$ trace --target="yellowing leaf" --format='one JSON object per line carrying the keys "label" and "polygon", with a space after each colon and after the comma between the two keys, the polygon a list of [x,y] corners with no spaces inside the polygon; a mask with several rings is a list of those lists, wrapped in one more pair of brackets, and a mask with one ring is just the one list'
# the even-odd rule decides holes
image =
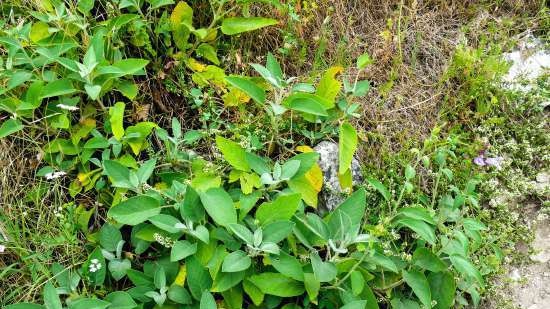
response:
{"label": "yellowing leaf", "polygon": [[303,201],[308,205],[314,208],[317,208],[318,198],[318,193],[311,183],[304,175],[300,177],[296,177],[288,181],[288,184],[291,190],[295,192],[300,193]]}
{"label": "yellowing leaf", "polygon": [[195,72],[203,72],[206,70],[207,66],[204,64],[193,58],[189,58],[186,62],[186,66],[190,69]]}
{"label": "yellowing leaf", "polygon": [[186,278],[187,273],[185,265],[180,265],[179,271],[173,283],[173,284],[181,286],[185,286],[184,285]]}
{"label": "yellowing leaf", "polygon": [[322,171],[320,167],[316,162],[309,171],[304,175],[311,185],[317,192],[320,192],[323,184],[323,176]]}
{"label": "yellowing leaf", "polygon": [[222,98],[224,102],[224,105],[230,107],[240,106],[242,104],[248,103],[251,99],[247,94],[240,90],[236,88],[232,88],[229,92],[223,95]]}
{"label": "yellowing leaf", "polygon": [[296,147],[296,150],[303,153],[307,153],[314,152],[314,148],[313,150],[310,146],[305,145],[301,145]]}
{"label": "yellowing leaf", "polygon": [[111,129],[115,138],[118,140],[122,140],[121,139],[124,135],[123,120],[125,105],[123,102],[117,102],[114,106],[110,107],[109,112],[109,118],[111,125]]}
{"label": "yellowing leaf", "polygon": [[30,40],[35,43],[50,36],[49,30],[49,26],[47,23],[39,21],[39,22],[34,23],[31,28],[29,35]]}
{"label": "yellowing leaf", "polygon": [[341,87],[341,82],[336,79],[335,76],[343,71],[343,68],[339,66],[335,66],[330,68],[325,72],[318,85],[316,94],[321,97],[325,98],[329,103],[329,104],[325,106],[326,110],[334,107],[336,97],[340,91]]}
{"label": "yellowing leaf", "polygon": [[193,10],[185,1],[180,1],[176,6],[171,14],[170,19],[170,23],[171,29],[173,33],[173,38],[176,45],[179,49],[184,50],[187,48],[188,42],[189,37],[191,32],[190,27],[192,27]]}

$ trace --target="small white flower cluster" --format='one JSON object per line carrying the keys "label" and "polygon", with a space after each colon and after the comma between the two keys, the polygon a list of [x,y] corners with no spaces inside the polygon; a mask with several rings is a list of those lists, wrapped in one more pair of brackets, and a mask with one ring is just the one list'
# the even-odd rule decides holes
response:
{"label": "small white flower cluster", "polygon": [[89,271],[92,273],[94,273],[101,269],[102,265],[99,261],[98,259],[92,259],[90,264],[89,267]]}
{"label": "small white flower cluster", "polygon": [[57,104],[56,106],[61,109],[67,110],[70,111],[74,111],[79,110],[79,108],[75,106],[72,106],[64,104]]}
{"label": "small white flower cluster", "polygon": [[60,171],[58,172],[52,172],[45,174],[46,179],[48,180],[52,180],[60,177],[66,175],[66,172]]}
{"label": "small white flower cluster", "polygon": [[58,206],[54,211],[54,215],[59,218],[63,217],[63,208],[62,206]]}
{"label": "small white flower cluster", "polygon": [[174,241],[169,237],[164,237],[158,233],[155,233],[153,236],[156,241],[163,246],[167,248],[171,248],[174,244]]}
{"label": "small white flower cluster", "polygon": [[0,245],[0,253],[3,253],[5,250],[5,246],[4,245]]}

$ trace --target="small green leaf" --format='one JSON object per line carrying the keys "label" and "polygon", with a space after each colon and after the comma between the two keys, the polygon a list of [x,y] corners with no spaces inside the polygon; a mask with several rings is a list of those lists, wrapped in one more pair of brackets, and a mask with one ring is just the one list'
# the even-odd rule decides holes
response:
{"label": "small green leaf", "polygon": [[442,271],[449,267],[437,256],[426,248],[421,247],[416,249],[414,253],[413,252],[412,263],[415,265],[433,272],[437,272]]}
{"label": "small green leaf", "polygon": [[151,223],[160,229],[161,229],[169,233],[173,233],[174,234],[179,232],[180,230],[176,225],[180,224],[181,222],[176,218],[170,215],[163,214],[159,214],[154,216],[153,216],[148,219]]}
{"label": "small green leaf", "polygon": [[350,278],[352,290],[353,295],[357,296],[358,295],[363,291],[365,284],[365,280],[363,276],[360,271],[355,270],[351,273]]}
{"label": "small green leaf", "polygon": [[97,100],[99,97],[102,87],[99,85],[92,85],[86,84],[84,87],[86,92],[92,101],[93,100]]}
{"label": "small green leaf", "polygon": [[244,252],[240,250],[238,250],[231,253],[225,257],[222,266],[222,272],[237,272],[245,270],[249,268],[251,264],[251,260],[249,256]]}
{"label": "small green leaf", "polygon": [[335,265],[331,262],[323,262],[319,256],[316,252],[310,254],[311,265],[314,273],[317,279],[321,282],[329,282],[335,279],[337,274],[337,269]]}
{"label": "small green leaf", "polygon": [[116,220],[117,222],[128,225],[136,225],[145,221],[151,217],[160,213],[161,210],[159,201],[149,196],[141,195],[127,199],[110,208],[108,212],[108,216]]}
{"label": "small green leaf", "polygon": [[283,251],[276,257],[272,257],[271,262],[274,268],[279,272],[284,275],[296,280],[300,281],[304,281],[304,275],[303,268],[300,262],[294,257],[290,255]]}
{"label": "small green leaf", "polygon": [[4,121],[0,127],[0,138],[3,138],[7,136],[17,132],[23,129],[24,127],[20,121],[16,119],[9,119],[5,121]]}
{"label": "small green leaf", "polygon": [[431,293],[429,284],[424,274],[418,271],[412,270],[408,272],[403,269],[403,278],[405,282],[409,285],[415,294],[426,307],[431,308]]}
{"label": "small green leaf", "polygon": [[116,161],[108,160],[104,160],[103,165],[104,173],[109,177],[112,182],[113,186],[117,187],[126,188],[134,188],[130,180],[130,170],[125,166]]}
{"label": "small green leaf", "polygon": [[101,228],[99,234],[99,242],[102,248],[106,250],[111,252],[115,252],[119,243],[119,242],[123,240],[122,235],[119,229],[118,229],[112,225],[108,224],[104,224]]}
{"label": "small green leaf", "polygon": [[71,94],[77,91],[73,86],[69,79],[59,79],[61,80],[56,80],[45,85],[42,90],[40,97],[41,99],[46,98],[64,95]]}
{"label": "small green leaf", "polygon": [[170,261],[175,262],[184,259],[189,256],[195,254],[197,251],[197,245],[198,244],[194,243],[193,244],[186,240],[180,240],[176,242],[175,242],[171,250]]}
{"label": "small green leaf", "polygon": [[245,32],[251,31],[265,27],[277,24],[277,20],[268,18],[258,17],[234,17],[230,18],[225,18],[222,22],[221,29],[224,34],[229,35],[233,35]]}
{"label": "small green leaf", "polygon": [[389,202],[391,198],[391,195],[388,189],[379,181],[371,178],[372,179],[368,179],[369,184],[373,186],[383,197],[385,200]]}
{"label": "small green leaf", "polygon": [[56,289],[55,288],[52,284],[51,282],[47,282],[44,288],[44,305],[45,305],[47,309],[63,309],[62,304]]}
{"label": "small green leaf", "polygon": [[348,303],[341,307],[339,308],[342,309],[363,309],[366,307],[367,303],[367,301],[365,300],[356,300]]}
{"label": "small green leaf", "polygon": [[125,133],[123,125],[123,120],[125,105],[123,102],[117,102],[114,106],[110,107],[109,112],[109,120],[111,125],[111,129],[115,138],[120,141],[124,134]]}
{"label": "small green leaf", "polygon": [[328,113],[326,111],[326,100],[314,94],[313,94],[299,92],[289,95],[283,102],[284,105],[291,109],[313,115],[322,116],[328,116]]}
{"label": "small green leaf", "polygon": [[472,278],[477,280],[481,287],[484,287],[484,281],[482,276],[478,269],[469,261],[463,256],[456,254],[450,256],[451,262],[458,272],[465,276]]}
{"label": "small green leaf", "polygon": [[94,298],[81,298],[71,302],[68,308],[71,309],[105,309],[110,306],[109,302]]}
{"label": "small green leaf", "polygon": [[363,69],[368,65],[372,64],[373,62],[373,61],[368,53],[364,53],[357,59],[357,63],[356,67],[359,69]]}
{"label": "small green leaf", "polygon": [[217,65],[221,64],[218,58],[216,48],[211,45],[207,43],[201,43],[197,48],[195,52],[200,56]]}
{"label": "small green leaf", "polygon": [[216,309],[217,307],[215,300],[213,296],[210,292],[206,291],[205,290],[202,294],[200,302],[200,309]]}
{"label": "small green leaf", "polygon": [[40,22],[33,23],[29,35],[30,40],[34,43],[41,41],[43,39],[47,38],[51,35],[49,32],[49,26],[46,22],[38,21]]}
{"label": "small green leaf", "polygon": [[291,297],[298,296],[304,293],[304,288],[303,283],[300,282],[287,277],[282,274],[276,273],[265,272],[260,274],[251,276],[248,280],[249,280],[256,286],[265,294],[273,295],[281,297]]}
{"label": "small green leaf", "polygon": [[265,104],[266,96],[265,90],[261,88],[256,84],[248,79],[238,76],[229,76],[224,78],[228,83],[237,88],[245,93],[258,103]]}
{"label": "small green leaf", "polygon": [[318,279],[316,278],[314,274],[310,273],[304,273],[304,286],[310,300],[311,301],[315,303],[320,289],[320,283]]}
{"label": "small green leaf", "polygon": [[358,140],[357,134],[353,126],[348,123],[344,123],[340,126],[339,139],[339,174],[342,175],[346,173],[351,167],[352,162],[354,154],[357,148]]}
{"label": "small green leaf", "polygon": [[227,226],[233,223],[237,223],[237,214],[235,209],[231,198],[225,190],[221,188],[212,188],[207,191],[203,193],[200,193],[200,198],[203,205],[205,209],[209,216],[213,219],[216,224],[223,226]]}
{"label": "small green leaf", "polygon": [[256,219],[263,225],[279,220],[289,220],[296,212],[300,204],[301,196],[300,194],[291,194],[289,195],[281,195],[276,198],[273,202],[264,203],[259,206],[256,212]]}

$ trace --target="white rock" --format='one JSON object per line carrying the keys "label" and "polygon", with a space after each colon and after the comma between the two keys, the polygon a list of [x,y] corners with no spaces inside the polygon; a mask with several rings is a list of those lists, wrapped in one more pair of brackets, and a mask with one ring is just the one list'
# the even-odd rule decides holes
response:
{"label": "white rock", "polygon": [[508,72],[503,79],[506,84],[507,88],[514,90],[527,91],[531,89],[532,85],[522,85],[521,81],[533,81],[544,74],[549,72],[550,66],[550,51],[544,49],[544,44],[538,39],[528,34],[518,45],[518,49],[509,53],[503,55],[505,59],[511,62],[511,66]]}

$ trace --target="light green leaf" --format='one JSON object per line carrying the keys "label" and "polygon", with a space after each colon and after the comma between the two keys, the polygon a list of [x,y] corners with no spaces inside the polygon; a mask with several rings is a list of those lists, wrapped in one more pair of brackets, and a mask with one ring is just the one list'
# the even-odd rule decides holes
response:
{"label": "light green leaf", "polygon": [[304,273],[304,286],[310,300],[311,301],[315,303],[320,289],[320,283],[318,279],[316,278],[314,274],[310,273]]}
{"label": "light green leaf", "polygon": [[335,279],[337,274],[337,269],[335,265],[331,262],[323,262],[317,253],[315,252],[310,254],[311,264],[315,277],[321,282],[329,282]]}
{"label": "light green leaf", "polygon": [[341,86],[341,82],[334,77],[339,73],[343,71],[343,68],[339,66],[335,66],[328,69],[323,75],[319,83],[316,94],[322,98],[326,99],[325,109],[332,109],[335,105],[335,100],[337,96],[340,92]]}
{"label": "light green leaf", "polygon": [[229,76],[224,78],[228,83],[237,88],[245,93],[258,103],[265,104],[266,95],[265,90],[261,88],[256,84],[248,79],[238,76]]}
{"label": "light green leaf", "polygon": [[276,257],[272,257],[271,262],[273,266],[277,271],[286,276],[299,281],[304,281],[304,274],[302,266],[300,262],[294,257],[290,255],[283,251]]}
{"label": "light green leaf", "polygon": [[256,212],[256,219],[263,225],[279,220],[289,220],[296,212],[300,204],[301,196],[300,194],[292,194],[288,195],[280,195],[272,202],[264,203],[260,205]]}
{"label": "light green leaf", "polygon": [[130,180],[130,170],[125,166],[116,161],[109,160],[105,160],[103,163],[104,173],[108,176],[112,183],[114,187],[129,188],[134,188]]}
{"label": "light green leaf", "polygon": [[197,48],[195,52],[200,56],[204,58],[217,65],[221,64],[218,58],[216,48],[211,45],[207,43],[201,43]]}
{"label": "light green leaf", "polygon": [[298,296],[304,293],[304,288],[303,283],[300,282],[287,277],[279,273],[274,273],[266,272],[261,274],[252,276],[247,279],[250,281],[256,286],[265,294],[273,295],[281,297],[291,297]]}
{"label": "light green leaf", "polygon": [[123,125],[123,120],[125,105],[123,102],[117,102],[115,105],[109,108],[109,120],[111,124],[111,129],[115,138],[120,141],[124,134],[125,133]]}
{"label": "light green leaf", "polygon": [[239,170],[244,171],[250,171],[250,167],[246,158],[246,151],[237,143],[225,138],[220,136],[216,136],[216,144],[218,148],[223,154],[224,158],[230,165]]}
{"label": "light green leaf", "polygon": [[138,93],[138,88],[136,84],[130,81],[126,80],[119,80],[115,88],[123,95],[127,98],[131,100],[135,99]]}
{"label": "light green leaf", "polygon": [[51,282],[47,282],[44,288],[44,304],[47,309],[62,309],[62,304],[58,294],[55,288],[52,284]]}
{"label": "light green leaf", "polygon": [[180,240],[176,242],[175,242],[171,250],[170,261],[175,262],[184,259],[189,256],[195,254],[197,251],[197,245],[198,244],[194,243],[193,244],[186,240]]}
{"label": "light green leaf", "polygon": [[181,223],[179,220],[174,217],[170,215],[162,214],[158,214],[148,219],[152,224],[161,229],[169,233],[177,233],[181,230],[175,226],[180,223]]}
{"label": "light green leaf", "polygon": [[135,58],[128,58],[126,59],[119,60],[108,66],[101,66],[97,68],[97,75],[109,74],[113,77],[120,77],[128,75],[133,75],[140,74],[145,67],[146,67],[149,62],[148,60]]}
{"label": "light green leaf", "polygon": [[326,100],[314,94],[298,92],[290,95],[283,102],[284,105],[293,110],[307,113],[313,115],[324,116],[328,116],[328,113],[326,111],[326,104],[324,103]]}
{"label": "light green leaf", "polygon": [[465,276],[472,278],[477,280],[481,287],[484,287],[484,281],[482,276],[478,269],[469,261],[463,256],[456,254],[450,256],[451,262],[458,272]]}
{"label": "light green leaf", "polygon": [[17,132],[23,129],[24,127],[20,121],[16,119],[9,119],[5,121],[4,121],[0,127],[0,138],[3,138],[7,136]]}
{"label": "light green leaf", "polygon": [[275,221],[265,225],[263,228],[263,241],[267,242],[278,243],[284,239],[293,232],[292,231],[295,224],[293,222],[285,220],[278,220],[280,221]]}
{"label": "light green leaf", "polygon": [[212,294],[208,291],[204,291],[202,294],[200,302],[200,309],[216,309],[217,307],[215,300]]}
{"label": "light green leaf", "polygon": [[328,219],[328,226],[331,233],[333,235],[339,230],[341,229],[340,222],[340,212],[344,216],[350,218],[352,224],[348,227],[345,227],[346,231],[354,232],[359,230],[361,223],[362,219],[365,215],[366,201],[366,194],[365,189],[361,188],[350,196],[331,213],[329,214]]}
{"label": "light green leaf", "polygon": [[414,253],[413,252],[412,263],[415,265],[433,272],[437,272],[442,271],[449,267],[437,256],[426,248],[421,247],[416,249]]}
{"label": "light green leaf", "polygon": [[189,27],[192,26],[193,20],[193,9],[184,1],[180,1],[176,6],[170,16],[170,26],[173,33],[172,36],[177,47],[181,50],[187,49],[188,41],[190,33],[191,32]]}
{"label": "light green leaf", "polygon": [[7,309],[47,309],[46,307],[38,304],[28,303],[18,303],[16,304],[8,305],[4,308]]}
{"label": "light green leaf", "polygon": [[366,307],[367,303],[367,301],[365,300],[356,300],[348,303],[341,307],[339,308],[342,309],[363,309]]}
{"label": "light green leaf", "polygon": [[358,140],[357,134],[353,126],[348,123],[344,123],[340,126],[339,139],[339,174],[342,175],[346,173],[350,169],[354,154],[357,148]]}
{"label": "light green leaf", "polygon": [[40,99],[46,98],[64,95],[71,94],[77,91],[73,86],[70,80],[66,79],[59,79],[61,80],[56,80],[45,85],[42,89]]}
{"label": "light green leaf", "polygon": [[230,18],[225,18],[222,22],[221,29],[224,34],[229,35],[233,35],[245,32],[251,31],[265,27],[277,24],[277,20],[269,18],[257,17],[234,17]]}
{"label": "light green leaf", "polygon": [[249,268],[251,264],[251,260],[249,256],[244,252],[240,250],[238,250],[231,253],[225,257],[222,266],[222,272],[236,272],[243,271]]}
{"label": "light green leaf", "polygon": [[105,309],[110,306],[109,302],[94,298],[82,298],[71,302],[68,308],[71,309]]}
{"label": "light green leaf", "polygon": [[407,271],[403,270],[403,278],[405,282],[409,285],[415,294],[426,307],[431,308],[431,299],[432,301],[431,295],[430,286],[424,274],[420,272],[415,270]]}
{"label": "light green leaf", "polygon": [[427,278],[430,285],[430,288],[433,300],[437,302],[433,309],[447,309],[451,308],[454,302],[455,295],[456,289],[456,285],[453,274],[447,271],[445,272],[438,272],[430,273]]}
{"label": "light green leaf", "polygon": [[357,296],[358,295],[363,291],[365,284],[365,280],[363,276],[360,271],[355,270],[351,273],[350,278],[352,290],[353,295]]}
{"label": "light green leaf", "polygon": [[430,224],[435,225],[437,224],[428,210],[422,207],[406,207],[399,209],[399,210],[397,214],[398,215],[409,218],[423,221]]}
{"label": "light green leaf", "polygon": [[139,195],[128,199],[110,208],[108,212],[108,216],[116,220],[117,222],[128,225],[136,225],[145,221],[151,217],[160,213],[161,209],[160,204],[157,200],[151,197],[143,195]]}
{"label": "light green leaf", "polygon": [[375,179],[369,178],[371,179],[368,179],[369,184],[373,186],[383,197],[385,200],[389,202],[391,198],[391,195],[388,189],[379,181]]}
{"label": "light green leaf", "polygon": [[206,211],[213,220],[219,225],[223,226],[227,226],[233,223],[237,223],[237,214],[235,209],[233,205],[233,201],[229,195],[224,189],[220,188],[212,188],[207,191],[203,193],[200,193],[200,198],[203,205]]}
{"label": "light green leaf", "polygon": [[44,22],[41,21],[33,23],[29,35],[30,40],[34,43],[38,42],[43,39],[47,38],[51,35],[49,32],[49,25]]}
{"label": "light green leaf", "polygon": [[150,3],[150,9],[154,10],[160,7],[172,4],[174,4],[174,1],[172,0],[148,0],[146,1]]}
{"label": "light green leaf", "polygon": [[368,65],[373,63],[375,61],[373,61],[368,53],[364,53],[357,59],[357,63],[356,67],[359,69],[363,69],[364,68]]}
{"label": "light green leaf", "polygon": [[233,223],[235,224],[229,224],[228,226],[231,231],[237,236],[248,244],[250,245],[254,244],[254,237],[252,233],[249,229],[242,225],[237,223]]}

